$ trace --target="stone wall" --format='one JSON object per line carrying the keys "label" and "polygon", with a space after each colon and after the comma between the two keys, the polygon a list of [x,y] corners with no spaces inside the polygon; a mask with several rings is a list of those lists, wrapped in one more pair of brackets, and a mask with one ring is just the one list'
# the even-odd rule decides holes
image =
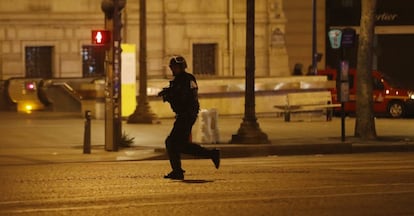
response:
{"label": "stone wall", "polygon": [[[82,70],[81,46],[91,44],[91,30],[104,28],[104,16],[101,10],[101,0],[15,0],[11,1],[0,1],[0,79],[25,76],[25,46],[53,46],[53,77],[82,77]],[[192,62],[192,43],[217,43],[217,76],[224,77],[237,77],[244,76],[245,36],[245,17],[246,9],[245,1],[227,0],[152,0],[147,2],[148,66],[148,77],[153,78],[165,77],[168,73],[167,62],[170,56],[176,54],[182,54],[187,58],[188,62]],[[283,10],[282,0],[256,0],[256,39],[256,75],[261,76],[285,76],[290,74],[289,70],[285,39],[285,25],[286,21]],[[124,15],[123,42],[139,44],[139,0],[128,0]],[[189,64],[189,71],[193,65]]]}
{"label": "stone wall", "polygon": [[[286,45],[289,58],[289,69],[292,74],[295,63],[299,63],[303,65],[303,74],[308,73],[308,66],[312,64],[312,0],[305,1],[303,0],[283,0],[285,13],[287,21],[286,26]],[[325,0],[317,0],[317,20],[316,18],[317,30],[316,34],[317,40],[317,52],[323,54],[322,61],[318,63],[318,68],[321,69],[325,68],[325,45],[326,41],[325,18]]]}
{"label": "stone wall", "polygon": [[0,64],[0,79],[7,79],[10,77],[25,77],[25,46],[53,46],[53,77],[80,77],[82,65],[80,52],[82,45],[91,43],[90,40],[91,29],[102,28],[103,24],[103,20],[100,5],[100,0],[84,0],[80,1],[62,0],[40,0],[36,1],[26,0],[0,1]]}
{"label": "stone wall", "polygon": [[[295,92],[324,91],[334,87],[335,83],[332,81],[328,81],[326,76],[289,76],[287,77],[257,78],[255,84],[255,109],[257,114],[274,113],[275,117],[279,111],[273,107],[276,105],[283,106],[287,104],[286,97],[287,93]],[[245,80],[241,78],[226,79],[198,80],[200,107],[202,109],[217,109],[220,115],[240,115],[244,114],[245,95]],[[153,79],[148,84],[148,90],[149,102],[151,109],[157,116],[162,118],[167,117],[173,117],[174,115],[168,103],[163,103],[162,99],[156,96],[159,91],[164,87],[168,86],[168,79]]]}

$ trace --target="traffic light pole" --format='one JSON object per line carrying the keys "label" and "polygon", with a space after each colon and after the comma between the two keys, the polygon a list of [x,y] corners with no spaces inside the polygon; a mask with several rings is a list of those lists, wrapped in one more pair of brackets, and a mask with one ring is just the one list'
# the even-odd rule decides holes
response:
{"label": "traffic light pole", "polygon": [[117,151],[122,135],[121,97],[121,30],[122,26],[121,15],[121,11],[125,5],[125,0],[102,0],[101,6],[105,14],[105,29],[112,31],[111,43],[106,52],[105,66],[106,74],[105,99],[105,150],[110,151]]}

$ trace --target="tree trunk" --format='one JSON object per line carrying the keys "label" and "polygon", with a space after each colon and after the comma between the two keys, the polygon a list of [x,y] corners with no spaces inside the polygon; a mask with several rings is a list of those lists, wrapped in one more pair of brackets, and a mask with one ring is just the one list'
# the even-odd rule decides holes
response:
{"label": "tree trunk", "polygon": [[361,0],[362,8],[360,26],[359,43],[358,52],[357,75],[356,119],[355,132],[355,136],[359,137],[363,140],[371,140],[376,138],[375,121],[373,111],[373,89],[372,66],[373,46],[374,28],[375,22],[374,17],[376,5],[376,0]]}

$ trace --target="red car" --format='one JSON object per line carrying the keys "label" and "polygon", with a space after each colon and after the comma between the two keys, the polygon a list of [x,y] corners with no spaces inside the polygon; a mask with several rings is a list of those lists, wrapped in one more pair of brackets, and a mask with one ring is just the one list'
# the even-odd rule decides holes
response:
{"label": "red car", "polygon": [[[373,110],[376,115],[387,114],[392,117],[398,118],[414,114],[414,90],[403,89],[392,86],[387,79],[381,73],[377,71],[372,71],[373,83],[373,99],[374,105]],[[348,78],[349,84],[349,101],[344,103],[345,113],[355,113],[356,109],[356,69],[350,69]],[[329,69],[324,71],[318,71],[318,75],[327,75],[329,80],[336,80],[337,74],[336,70],[332,69]],[[337,97],[337,93],[336,89],[332,89],[332,99],[333,103],[340,103]],[[337,110],[338,112],[340,108]]]}

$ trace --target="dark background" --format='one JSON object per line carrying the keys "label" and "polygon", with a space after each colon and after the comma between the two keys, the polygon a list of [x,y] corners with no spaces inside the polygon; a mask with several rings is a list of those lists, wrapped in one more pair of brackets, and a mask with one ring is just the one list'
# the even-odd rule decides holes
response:
{"label": "dark background", "polygon": [[[377,69],[391,79],[391,82],[400,87],[414,89],[414,34],[395,32],[390,32],[390,34],[382,34],[376,35],[374,53],[377,57],[376,61]],[[360,0],[326,0],[326,32],[335,27],[340,27],[359,26],[361,13]],[[393,20],[377,20],[376,26],[390,26],[401,27],[401,29],[407,28],[407,25],[414,25],[414,1],[410,0],[378,0],[376,14],[395,14],[398,16]],[[336,50],[331,49],[329,43],[329,38],[326,39],[326,67],[337,68],[341,56],[350,61],[350,68],[356,68],[357,60],[357,42],[354,47]]]}

